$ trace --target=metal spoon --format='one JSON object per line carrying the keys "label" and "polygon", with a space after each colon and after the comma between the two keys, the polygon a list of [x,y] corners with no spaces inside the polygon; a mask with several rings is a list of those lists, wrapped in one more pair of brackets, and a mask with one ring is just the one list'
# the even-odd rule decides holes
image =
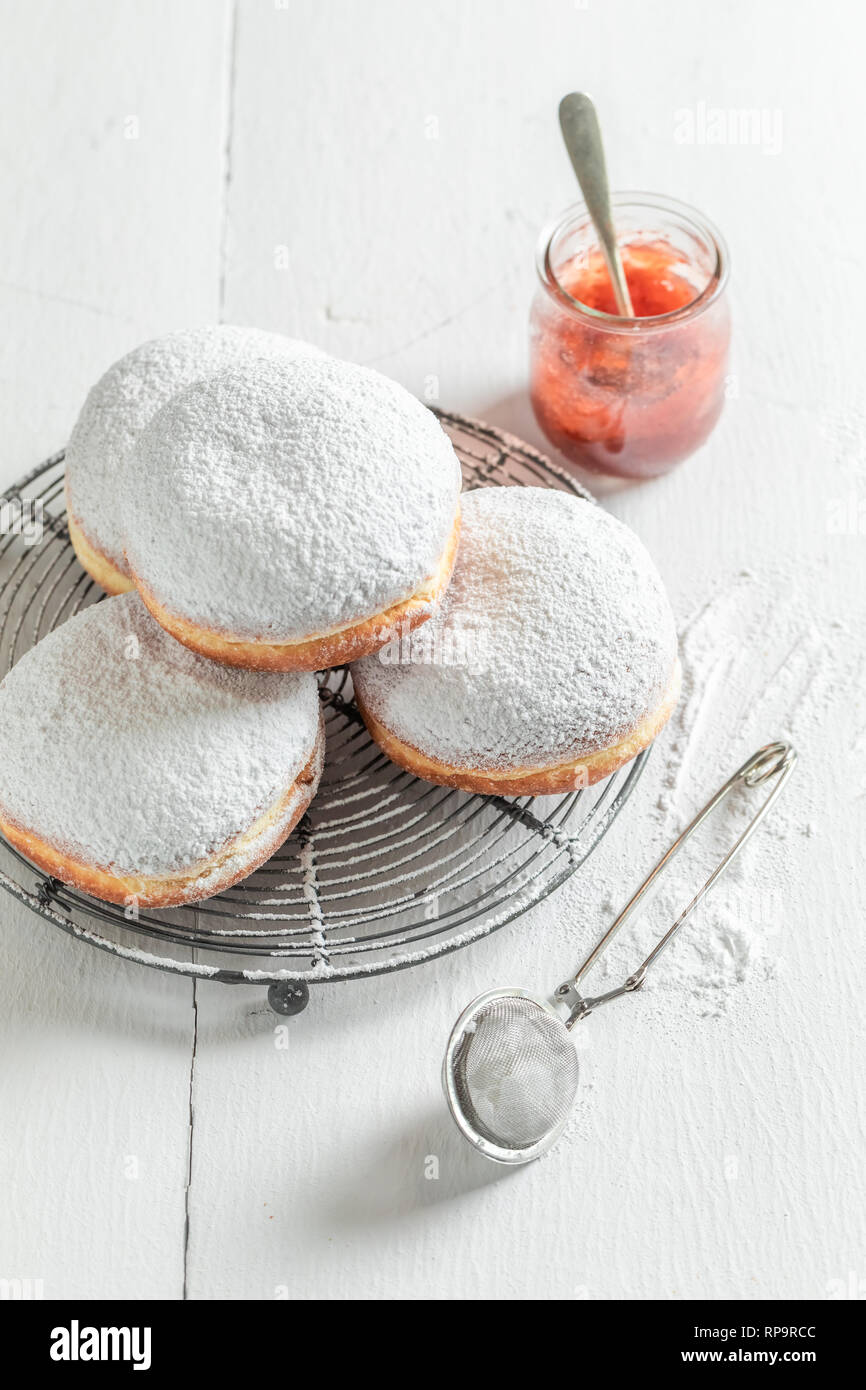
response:
{"label": "metal spoon", "polygon": [[635,317],[613,226],[603,145],[597,113],[593,101],[587,94],[576,92],[565,96],[559,104],[559,120],[566,147],[599,239],[613,288],[619,315],[631,318]]}

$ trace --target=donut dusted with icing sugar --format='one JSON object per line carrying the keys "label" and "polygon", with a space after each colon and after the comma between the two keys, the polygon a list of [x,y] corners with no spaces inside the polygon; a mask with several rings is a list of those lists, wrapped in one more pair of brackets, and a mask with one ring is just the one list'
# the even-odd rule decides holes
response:
{"label": "donut dusted with icing sugar", "polygon": [[460,467],[450,441],[434,416],[402,387],[377,372],[322,357],[294,362],[256,361],[194,383],[172,398],[144,429],[123,472],[127,562],[134,581],[151,613],[177,640],[217,661],[256,668],[313,670],[342,663],[380,648],[399,626],[413,627],[429,618],[451,575],[459,528]]}
{"label": "donut dusted with icing sugar", "polygon": [[451,584],[437,614],[424,630],[394,640],[387,649],[352,666],[356,702],[373,737],[395,762],[428,781],[471,791],[512,795],[559,793],[601,780],[649,744],[669,718],[678,696],[680,676],[674,618],[660,578],[644,546],[628,528],[597,506],[560,491],[537,488],[493,487],[464,494],[460,551]]}
{"label": "donut dusted with icing sugar", "polygon": [[276,357],[287,363],[305,355],[323,356],[314,346],[277,334],[244,327],[219,325],[179,331],[143,344],[115,363],[89,392],[66,449],[66,498],[70,537],[81,564],[108,593],[121,593],[133,587],[123,554],[123,498],[117,487],[118,472],[141,432],[159,408],[179,390],[198,378],[226,369],[252,357]]}
{"label": "donut dusted with icing sugar", "polygon": [[0,685],[0,832],[44,871],[85,892],[114,903],[165,907],[202,900],[241,880],[277,849],[310,803],[320,777],[324,739],[315,678],[311,675],[235,671],[204,660],[174,641],[154,622],[134,592],[95,605],[49,634],[14,667]]}

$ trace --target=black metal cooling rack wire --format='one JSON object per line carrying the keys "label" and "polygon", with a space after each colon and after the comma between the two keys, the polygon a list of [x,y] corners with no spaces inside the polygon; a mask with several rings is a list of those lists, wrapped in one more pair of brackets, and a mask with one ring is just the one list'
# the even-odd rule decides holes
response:
{"label": "black metal cooling rack wire", "polygon": [[[292,836],[272,859],[241,884],[192,908],[142,912],[132,921],[125,909],[93,899],[47,876],[0,838],[0,885],[43,918],[89,944],[152,967],[227,983],[259,983],[269,986],[269,1000],[277,1013],[296,1013],[308,1003],[310,983],[347,980],[413,966],[469,944],[518,917],[561,885],[593,851],[635,788],[649,750],[601,784],[553,798],[509,798],[473,795],[422,782],[392,764],[371,740],[353,704],[349,674],[338,668],[319,677],[327,734],[326,767],[317,796]],[[22,501],[40,506],[42,539],[8,526],[0,541],[0,677],[49,631],[103,595],[75,558],[66,527],[62,452],[42,464],[4,493],[8,516]],[[438,412],[461,460],[466,486],[529,485],[556,487],[592,502],[582,487],[538,452],[513,437],[469,418]]]}

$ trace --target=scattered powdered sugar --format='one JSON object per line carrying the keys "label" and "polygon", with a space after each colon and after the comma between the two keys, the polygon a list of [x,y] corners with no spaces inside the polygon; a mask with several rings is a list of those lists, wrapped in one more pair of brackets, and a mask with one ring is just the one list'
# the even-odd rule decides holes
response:
{"label": "scattered powdered sugar", "polygon": [[156,412],[180,389],[197,379],[226,369],[253,356],[291,362],[301,356],[322,356],[320,350],[305,343],[261,330],[227,325],[216,325],[175,332],[143,344],[115,363],[91,389],[72,433],[65,455],[68,507],[89,538],[122,572],[126,573],[121,499],[117,486],[118,473],[141,432]]}
{"label": "scattered powdered sugar", "polygon": [[319,888],[312,835],[308,834],[302,840],[300,855],[300,864],[303,875],[303,896],[308,906],[314,951],[314,963],[327,962],[327,944],[324,927],[324,920],[319,892]]}
{"label": "scattered powdered sugar", "polygon": [[[613,919],[656,860],[725,778],[758,747],[779,737],[791,740],[802,758],[793,778],[748,846],[685,924],[680,934],[653,967],[641,996],[645,1007],[659,1007],[669,1021],[673,1007],[712,1017],[724,1012],[743,986],[760,990],[784,970],[792,929],[790,884],[795,860],[805,855],[821,828],[816,814],[824,802],[808,760],[829,720],[845,721],[846,690],[856,686],[857,671],[845,669],[844,631],[795,598],[810,590],[787,573],[758,574],[742,571],[720,587],[685,623],[679,637],[683,677],[682,699],[660,741],[643,783],[623,815],[642,815],[640,863],[628,852],[626,877],[616,880],[617,831],[583,866],[566,895],[574,891],[582,914],[581,943],[585,950]],[[602,958],[585,983],[590,994],[620,982],[637,967],[745,827],[773,784],[739,791],[706,824],[664,874],[657,892]],[[863,795],[853,778],[835,795]],[[786,610],[778,606],[779,591],[792,596]]]}
{"label": "scattered powdered sugar", "polygon": [[[728,1007],[733,987],[767,980],[777,969],[780,922],[774,914],[784,900],[768,901],[759,880],[739,863],[735,863],[707,898],[694,910],[679,934],[648,975],[643,998],[662,1002],[667,1017],[675,995],[677,1008],[706,1016],[717,1016]],[[708,838],[716,851],[715,860],[709,850],[692,855],[671,870],[671,877],[645,907],[639,921],[625,929],[622,939],[601,960],[585,988],[591,994],[617,984],[637,967],[684,908],[715,865],[745,826],[747,815],[727,821],[727,840],[720,831]],[[612,920],[624,905],[631,883],[623,883],[620,895],[601,893],[602,920]],[[743,851],[755,861],[755,850]]]}
{"label": "scattered powdered sugar", "polygon": [[[401,739],[439,761],[481,769],[504,769],[553,765],[615,743],[660,703],[670,681],[677,650],[674,620],[662,582],[644,546],[628,528],[597,506],[549,488],[485,488],[464,495],[460,550],[452,582],[436,614],[414,635],[400,642],[399,660],[387,649],[352,665],[353,678],[370,711]],[[453,651],[445,635],[454,628],[461,630],[460,660],[436,660],[436,650]]]}
{"label": "scattered powdered sugar", "polygon": [[93,606],[49,634],[15,666],[0,685],[0,805],[6,817],[71,856],[121,875],[158,876],[183,870],[223,849],[284,795],[313,753],[320,723],[315,677],[305,673],[262,673],[225,667],[195,655],[166,634],[150,617],[137,594],[130,593]]}
{"label": "scattered powdered sugar", "polygon": [[144,430],[124,470],[128,559],[135,573],[172,613],[242,640],[297,641],[328,633],[375,615],[410,596],[435,574],[453,528],[460,487],[460,467],[451,443],[435,417],[403,387],[376,372],[329,358],[300,360],[289,368],[277,361],[255,361],[191,385],[168,402]]}

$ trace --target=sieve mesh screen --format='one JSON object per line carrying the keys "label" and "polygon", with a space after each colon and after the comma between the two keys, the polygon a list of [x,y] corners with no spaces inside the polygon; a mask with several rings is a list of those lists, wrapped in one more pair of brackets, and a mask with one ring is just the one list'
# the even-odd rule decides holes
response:
{"label": "sieve mesh screen", "polygon": [[508,995],[483,1005],[470,1021],[455,1053],[453,1077],[457,1096],[466,1119],[480,1136],[504,1149],[518,1150],[530,1147],[544,1138],[566,1118],[573,1104],[578,1080],[578,1060],[566,1026],[533,1000]]}

